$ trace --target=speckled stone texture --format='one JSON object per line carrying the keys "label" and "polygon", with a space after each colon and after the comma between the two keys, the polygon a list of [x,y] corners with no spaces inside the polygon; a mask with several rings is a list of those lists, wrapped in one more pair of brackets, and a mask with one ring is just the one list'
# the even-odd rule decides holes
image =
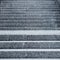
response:
{"label": "speckled stone texture", "polygon": [[[48,41],[60,41],[60,35],[0,35],[0,59],[3,58],[5,59],[5,58],[60,58],[60,51],[58,51],[56,50],[56,51],[34,51],[35,50],[29,51],[27,49],[60,49],[60,42],[48,42]],[[23,51],[18,51],[18,49],[26,49],[27,51],[24,51],[24,50]],[[15,50],[16,49],[16,51],[14,51],[12,50],[10,51],[10,49],[14,49]],[[1,49],[5,49],[3,52]],[[41,42],[41,41],[46,41],[46,42]],[[7,48],[9,51],[6,50]],[[30,43],[29,41],[31,41]],[[9,42],[10,41],[10,42]],[[14,41],[15,41],[15,42]],[[25,41],[25,42],[24,41]],[[34,41],[35,41],[35,42]],[[5,50],[6,50],[6,51]]]}
{"label": "speckled stone texture", "polygon": [[43,30],[41,29],[46,30],[51,30],[56,29],[57,30],[58,29],[60,29],[60,28],[59,28],[60,24],[59,25],[60,21],[59,22],[60,18],[60,14],[59,16],[60,12],[60,8],[58,2],[60,1],[56,0],[0,0],[0,30]]}
{"label": "speckled stone texture", "polygon": [[55,51],[57,52],[49,51],[51,52],[45,51],[36,51],[38,52],[34,51],[26,51],[28,52],[24,51],[17,51],[19,52],[15,51],[0,51],[0,58],[13,58],[11,59],[16,58],[60,58],[60,52]]}
{"label": "speckled stone texture", "polygon": [[[0,42],[0,49],[56,49],[60,49],[60,42]],[[18,51],[19,50],[17,50],[17,51]]]}
{"label": "speckled stone texture", "polygon": [[0,35],[0,41],[60,41],[60,35]]}
{"label": "speckled stone texture", "polygon": [[[0,0],[0,30],[60,30],[60,0]],[[13,58],[38,58],[42,59],[40,58],[46,58],[44,59],[51,58],[49,59],[54,58],[52,59],[60,58],[60,51],[57,51],[57,49],[60,49],[60,35],[0,35],[0,60],[1,58],[3,59],[8,58],[13,60]],[[53,51],[44,50],[45,49],[55,49],[55,51],[51,50]],[[43,49],[44,51],[40,51]],[[26,51],[23,50],[26,49]],[[36,50],[38,49],[39,51]]]}

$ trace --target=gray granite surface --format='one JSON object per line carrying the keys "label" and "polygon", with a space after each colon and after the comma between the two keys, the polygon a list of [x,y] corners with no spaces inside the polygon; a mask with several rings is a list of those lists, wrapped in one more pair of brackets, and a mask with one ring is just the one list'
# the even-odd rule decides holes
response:
{"label": "gray granite surface", "polygon": [[60,41],[60,35],[0,35],[0,41]]}
{"label": "gray granite surface", "polygon": [[[60,30],[60,0],[0,0],[0,30]],[[58,48],[59,50],[60,48],[60,42],[56,42],[57,41],[60,41],[60,35],[0,35],[0,59],[3,58],[3,59],[8,58],[13,58],[11,59],[16,58],[51,58],[49,59],[53,58],[57,59],[55,58],[60,58],[60,51],[57,51]],[[33,51],[34,50],[30,51],[18,51],[17,49],[55,49],[56,51]],[[55,42],[47,42],[49,41],[55,41]],[[10,50],[13,49],[15,50],[16,49],[16,51]],[[41,41],[47,41],[45,42],[40,42]],[[38,42],[34,42],[34,41],[38,41]],[[10,51],[5,50],[7,49]],[[1,50],[2,48],[3,50],[3,51]],[[33,42],[28,42],[31,41]],[[27,42],[24,42],[25,41]]]}
{"label": "gray granite surface", "polygon": [[57,29],[55,30],[60,29],[60,20],[59,22],[60,18],[60,6],[59,8],[60,5],[58,0],[0,0],[0,30],[43,30],[41,29],[46,30],[52,30]]}
{"label": "gray granite surface", "polygon": [[39,52],[33,51],[0,51],[0,58],[60,58],[60,52],[56,51],[57,52],[49,51],[51,52],[45,51],[37,51]]}
{"label": "gray granite surface", "polygon": [[60,49],[60,42],[7,42],[3,43],[5,42],[0,42],[0,49]]}

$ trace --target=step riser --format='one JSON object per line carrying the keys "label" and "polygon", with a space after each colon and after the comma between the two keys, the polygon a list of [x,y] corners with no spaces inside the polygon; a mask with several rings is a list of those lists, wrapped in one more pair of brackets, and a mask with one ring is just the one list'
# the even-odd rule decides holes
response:
{"label": "step riser", "polygon": [[6,51],[8,52],[0,51],[0,58],[60,58],[60,52],[52,52],[54,51],[48,52],[49,51],[45,52],[44,51],[42,52],[31,51],[25,52],[27,51],[16,51],[12,52],[14,51],[8,51],[10,52]]}
{"label": "step riser", "polygon": [[7,43],[8,42],[3,43],[5,42],[0,42],[0,49],[60,49],[60,42],[9,42]]}
{"label": "step riser", "polygon": [[60,35],[0,35],[0,41],[60,41]]}

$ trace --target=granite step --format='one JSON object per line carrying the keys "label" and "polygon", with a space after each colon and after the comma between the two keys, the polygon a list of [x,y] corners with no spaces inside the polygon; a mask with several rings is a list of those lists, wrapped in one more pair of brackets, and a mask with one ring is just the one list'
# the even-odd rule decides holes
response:
{"label": "granite step", "polygon": [[14,0],[8,0],[4,1],[4,0],[3,1],[1,0],[0,3],[0,30],[43,30],[41,29],[45,30],[49,30],[60,29],[59,26],[58,22],[57,24],[57,19],[59,22],[60,18],[60,12],[59,14],[60,11],[58,2],[55,0],[56,1],[52,0],[36,0],[38,1],[34,0],[27,0],[29,1],[25,0],[16,0],[18,1]]}
{"label": "granite step", "polygon": [[0,41],[60,41],[60,35],[0,35]]}
{"label": "granite step", "polygon": [[57,58],[55,59],[60,58],[60,51],[0,51],[0,56],[1,60],[3,58],[13,58],[11,59],[16,58],[51,58],[49,59],[53,58]]}
{"label": "granite step", "polygon": [[17,42],[12,41],[14,42],[10,41],[6,42],[8,41],[2,42],[4,41],[0,42],[0,49],[60,49],[60,42],[45,42],[37,41],[39,42],[35,41],[36,42],[32,41],[28,42],[29,41],[24,42],[18,41],[19,42],[15,41]]}

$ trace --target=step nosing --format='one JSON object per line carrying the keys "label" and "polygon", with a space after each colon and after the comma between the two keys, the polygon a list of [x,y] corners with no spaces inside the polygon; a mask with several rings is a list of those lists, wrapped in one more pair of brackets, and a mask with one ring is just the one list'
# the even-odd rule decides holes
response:
{"label": "step nosing", "polygon": [[32,51],[33,53],[33,51],[37,52],[42,51],[46,51],[50,52],[50,51],[54,52],[58,52],[59,51],[60,53],[60,49],[0,49],[0,53],[2,51],[10,52],[8,51]]}
{"label": "step nosing", "polygon": [[0,35],[60,35],[60,31],[58,30],[0,30]]}

